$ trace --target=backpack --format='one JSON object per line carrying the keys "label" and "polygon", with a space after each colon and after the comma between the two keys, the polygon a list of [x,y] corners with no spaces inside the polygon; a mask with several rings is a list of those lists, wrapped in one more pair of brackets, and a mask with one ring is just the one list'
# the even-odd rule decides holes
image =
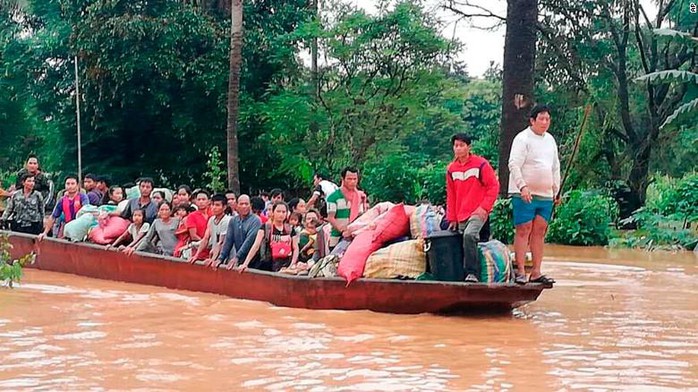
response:
{"label": "backpack", "polygon": [[[292,240],[291,243],[275,240],[272,234],[272,222],[267,222],[264,226],[264,238],[262,246],[261,257],[262,261],[269,261],[273,260],[286,259],[291,257],[293,249],[292,248]],[[286,235],[291,236],[292,232],[290,224],[284,223],[283,234],[285,237]]]}

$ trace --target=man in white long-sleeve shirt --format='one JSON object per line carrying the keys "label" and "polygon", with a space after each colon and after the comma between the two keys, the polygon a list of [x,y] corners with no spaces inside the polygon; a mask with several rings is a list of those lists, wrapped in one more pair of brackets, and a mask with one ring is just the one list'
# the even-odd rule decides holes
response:
{"label": "man in white long-sleeve shirt", "polygon": [[557,145],[553,136],[547,133],[551,120],[549,107],[545,105],[537,105],[531,110],[530,126],[522,131],[514,138],[508,164],[510,174],[508,191],[512,198],[513,215],[516,232],[514,241],[515,257],[517,265],[516,282],[522,284],[526,283],[525,270],[525,255],[529,247],[532,254],[533,266],[529,279],[533,283],[553,284],[554,280],[542,274],[541,269],[543,254],[544,239],[552,213],[554,203],[558,202],[557,196],[560,186],[560,166]]}

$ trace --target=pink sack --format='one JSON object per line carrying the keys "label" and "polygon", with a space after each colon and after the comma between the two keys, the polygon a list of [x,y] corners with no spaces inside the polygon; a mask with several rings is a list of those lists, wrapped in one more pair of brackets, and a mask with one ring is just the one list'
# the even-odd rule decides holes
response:
{"label": "pink sack", "polygon": [[353,222],[347,226],[348,230],[354,235],[358,235],[360,230],[369,227],[376,222],[376,221],[380,216],[388,211],[395,205],[390,202],[382,202],[377,204],[371,208],[359,217]]}
{"label": "pink sack", "polygon": [[409,231],[409,218],[405,213],[404,204],[398,204],[393,207],[377,222],[375,229],[364,230],[354,238],[340,262],[338,269],[338,275],[346,279],[348,284],[362,276],[364,271],[366,261],[371,254],[382,247],[387,242],[406,235]]}
{"label": "pink sack", "polygon": [[130,223],[129,221],[120,217],[110,217],[103,226],[99,225],[91,230],[88,237],[90,241],[97,244],[105,245],[112,242],[127,230]]}

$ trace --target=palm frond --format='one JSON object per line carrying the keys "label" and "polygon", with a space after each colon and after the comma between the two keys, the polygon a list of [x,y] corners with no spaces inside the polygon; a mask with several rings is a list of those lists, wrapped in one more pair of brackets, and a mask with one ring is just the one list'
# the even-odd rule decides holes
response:
{"label": "palm frond", "polygon": [[689,113],[698,113],[698,98],[697,98],[684,104],[678,108],[669,116],[667,118],[660,128],[663,128],[673,123],[682,116]]}
{"label": "palm frond", "polygon": [[653,32],[656,35],[669,38],[676,39],[681,42],[698,48],[698,37],[695,37],[688,33],[666,28],[659,29],[654,29]]}
{"label": "palm frond", "polygon": [[638,81],[648,81],[651,83],[669,83],[673,82],[688,83],[693,82],[698,84],[698,74],[689,71],[673,70],[664,70],[650,73],[637,78],[635,79]]}

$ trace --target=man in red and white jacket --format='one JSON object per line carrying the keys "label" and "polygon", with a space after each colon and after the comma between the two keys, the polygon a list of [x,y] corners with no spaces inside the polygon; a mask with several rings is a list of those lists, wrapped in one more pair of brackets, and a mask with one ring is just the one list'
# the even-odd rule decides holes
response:
{"label": "man in red and white jacket", "polygon": [[480,264],[478,256],[477,244],[480,231],[487,220],[499,192],[499,182],[490,163],[484,158],[471,153],[471,139],[467,134],[459,133],[451,137],[455,160],[447,167],[446,190],[447,197],[446,208],[446,217],[449,222],[449,230],[458,230],[462,232],[463,238],[465,278],[465,282],[478,282],[480,274]]}

